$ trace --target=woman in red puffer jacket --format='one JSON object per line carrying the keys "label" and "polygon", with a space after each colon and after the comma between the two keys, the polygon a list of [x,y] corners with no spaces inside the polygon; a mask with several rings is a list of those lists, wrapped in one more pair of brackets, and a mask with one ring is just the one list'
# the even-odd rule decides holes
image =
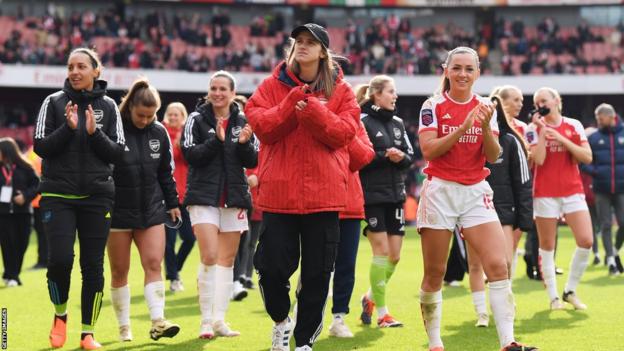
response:
{"label": "woman in red puffer jacket", "polygon": [[293,324],[288,315],[290,309],[289,290],[289,278],[297,269],[301,252],[301,289],[298,294],[298,319],[294,333],[297,348],[311,347],[321,325],[331,272],[334,266],[340,234],[338,212],[345,209],[349,171],[347,147],[354,137],[358,128],[360,110],[350,86],[344,81],[342,72],[329,51],[329,37],[326,29],[316,24],[310,23],[294,28],[291,36],[295,41],[286,60],[278,65],[271,76],[264,80],[248,102],[245,113],[263,147],[259,157],[259,190],[258,206],[263,212],[263,227],[253,265],[258,269],[266,310],[276,324],[273,330],[273,350],[289,350],[289,340]]}

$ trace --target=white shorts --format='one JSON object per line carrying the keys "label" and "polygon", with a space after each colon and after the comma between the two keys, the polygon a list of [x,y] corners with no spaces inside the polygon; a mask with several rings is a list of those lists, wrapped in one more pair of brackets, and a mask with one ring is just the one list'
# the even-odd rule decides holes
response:
{"label": "white shorts", "polygon": [[421,196],[417,214],[417,228],[445,229],[452,232],[458,224],[461,228],[468,228],[491,222],[499,221],[493,202],[493,192],[490,186],[485,180],[473,185],[465,185],[433,177],[424,181],[421,192]]}
{"label": "white shorts", "polygon": [[564,197],[544,197],[534,198],[533,202],[534,212],[534,217],[553,218],[559,218],[562,214],[566,214],[584,210],[588,212],[588,208],[584,194],[579,193]]}
{"label": "white shorts", "polygon": [[212,224],[218,227],[220,232],[242,232],[248,230],[247,210],[238,208],[222,208],[210,206],[195,205],[187,207],[192,225],[201,224]]}

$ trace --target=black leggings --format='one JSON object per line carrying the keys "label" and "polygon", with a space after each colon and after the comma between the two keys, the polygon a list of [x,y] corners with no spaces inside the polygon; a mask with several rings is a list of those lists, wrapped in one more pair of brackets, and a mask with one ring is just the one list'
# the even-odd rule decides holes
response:
{"label": "black leggings", "polygon": [[101,306],[104,286],[103,265],[104,252],[106,245],[111,222],[112,199],[104,196],[91,196],[85,199],[68,199],[56,197],[42,197],[41,201],[42,219],[49,244],[48,279],[48,287],[51,301],[56,305],[65,304],[68,299],[71,273],[74,257],[74,245],[77,231],[79,241],[82,282],[81,307],[82,313],[82,325],[95,325]]}
{"label": "black leggings", "polygon": [[31,215],[28,213],[21,213],[17,214],[4,214],[0,215],[0,244],[4,267],[3,279],[9,279],[16,280],[21,286],[21,280],[18,278],[21,272],[24,255],[28,246],[31,226]]}

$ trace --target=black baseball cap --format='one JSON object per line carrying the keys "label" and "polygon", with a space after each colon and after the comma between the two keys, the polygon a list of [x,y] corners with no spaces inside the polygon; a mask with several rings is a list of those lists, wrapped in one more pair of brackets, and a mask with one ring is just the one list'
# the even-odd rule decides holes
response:
{"label": "black baseball cap", "polygon": [[317,24],[313,23],[309,23],[296,27],[291,33],[291,38],[295,38],[303,31],[307,31],[311,33],[314,37],[316,39],[320,42],[325,49],[328,49],[330,44],[329,37],[327,30],[323,27]]}

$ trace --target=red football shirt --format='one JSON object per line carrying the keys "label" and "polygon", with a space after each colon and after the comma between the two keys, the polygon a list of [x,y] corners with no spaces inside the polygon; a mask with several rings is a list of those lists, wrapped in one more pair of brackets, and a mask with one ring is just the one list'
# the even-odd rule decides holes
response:
{"label": "red football shirt", "polygon": [[[565,197],[577,194],[583,194],[584,190],[577,161],[573,158],[571,153],[559,142],[555,140],[546,138],[546,157],[542,166],[535,165],[533,169],[534,170],[533,197]],[[580,121],[566,117],[562,117],[560,124],[556,126],[547,125],[547,128],[552,128],[568,139],[579,145],[587,142],[587,138],[585,134],[584,129]],[[539,129],[534,123],[530,123],[526,135],[527,142],[532,146],[536,145],[538,141]]]}
{"label": "red football shirt", "polygon": [[[483,138],[481,125],[478,120],[473,125],[446,154],[428,162],[423,173],[446,180],[468,185],[475,184],[485,179],[491,173],[485,166],[485,155],[483,151]],[[419,134],[426,131],[436,131],[439,138],[451,133],[461,126],[468,115],[479,103],[490,104],[491,102],[487,99],[475,94],[470,100],[464,103],[456,102],[445,93],[429,98],[423,105],[420,113]],[[490,127],[494,134],[498,135],[496,110],[490,121]]]}

